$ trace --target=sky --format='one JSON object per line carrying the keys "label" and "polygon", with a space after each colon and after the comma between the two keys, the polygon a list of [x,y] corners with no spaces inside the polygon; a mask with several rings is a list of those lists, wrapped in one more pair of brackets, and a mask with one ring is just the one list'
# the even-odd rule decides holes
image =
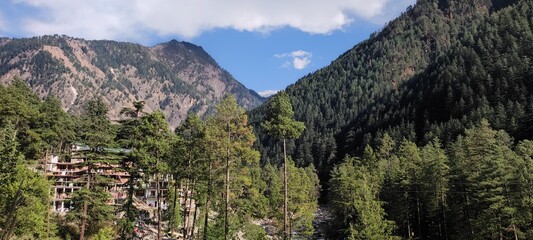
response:
{"label": "sky", "polygon": [[174,39],[193,43],[203,47],[220,65],[247,87],[258,92],[266,93],[281,90],[306,75],[328,65],[340,55],[385,26],[387,22],[398,16],[410,5],[414,4],[417,0],[0,0],[0,36],[16,38],[58,34],[91,40],[103,39],[138,43],[147,46],[151,46]]}

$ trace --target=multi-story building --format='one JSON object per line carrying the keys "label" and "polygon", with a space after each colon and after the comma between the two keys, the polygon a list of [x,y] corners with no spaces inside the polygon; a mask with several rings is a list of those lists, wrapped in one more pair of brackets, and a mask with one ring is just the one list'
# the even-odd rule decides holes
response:
{"label": "multi-story building", "polygon": [[[46,159],[44,170],[48,178],[53,181],[53,198],[52,209],[59,213],[67,212],[70,208],[72,194],[83,187],[87,185],[87,179],[92,178],[92,184],[98,184],[104,186],[111,195],[111,199],[108,203],[113,205],[117,205],[121,204],[127,196],[127,190],[125,186],[129,179],[129,174],[120,168],[120,159],[131,150],[126,149],[102,148],[97,150],[91,149],[87,146],[75,144],[71,146],[69,153],[61,156],[54,155]],[[98,175],[98,178],[105,177],[105,183],[98,183],[96,179]]]}
{"label": "multi-story building", "polygon": [[[73,144],[68,153],[60,156],[53,155],[46,158],[44,164],[44,171],[49,180],[53,181],[53,199],[51,203],[51,208],[58,213],[63,214],[67,212],[71,209],[71,200],[73,193],[86,186],[90,176],[91,181],[91,185],[97,184],[104,187],[110,193],[111,197],[108,204],[119,206],[123,204],[127,197],[130,175],[121,167],[120,162],[130,151],[129,149],[109,148],[92,149],[85,145],[79,144]],[[135,201],[140,209],[147,211],[148,215],[153,217],[158,206],[156,176],[139,179],[135,184]],[[170,204],[169,195],[169,190],[172,179],[172,175],[159,175],[159,193],[161,209],[166,210]],[[184,221],[184,227],[190,230],[195,206],[195,201],[189,197],[187,201],[184,192],[179,192],[179,205],[184,205],[189,217]],[[98,182],[97,179],[105,179],[105,182]],[[191,190],[189,190],[187,196],[191,196]]]}
{"label": "multi-story building", "polygon": [[[151,207],[157,208],[158,203],[157,202],[157,188],[156,181],[155,177],[151,177],[146,183],[142,184],[142,188],[136,191],[136,197],[143,201]],[[161,209],[166,210],[168,206],[168,199],[165,198],[169,196],[168,194],[168,190],[172,181],[171,175],[162,175],[159,179],[159,194],[161,205]]]}

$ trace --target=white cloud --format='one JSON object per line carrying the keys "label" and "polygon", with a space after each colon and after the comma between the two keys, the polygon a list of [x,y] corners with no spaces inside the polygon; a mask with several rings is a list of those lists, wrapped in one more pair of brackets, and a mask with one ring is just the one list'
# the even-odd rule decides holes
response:
{"label": "white cloud", "polygon": [[293,60],[293,65],[295,69],[300,70],[304,69],[311,61],[310,60],[308,57],[301,58],[295,57]]}
{"label": "white cloud", "polygon": [[[327,34],[345,27],[356,19],[381,21],[388,8],[393,8],[396,4],[397,0],[279,0],[171,0],[110,0],[10,0],[15,4],[20,4],[31,7],[36,10],[35,14],[23,16],[23,27],[26,32],[36,35],[51,34],[64,34],[91,39],[105,38],[110,39],[137,39],[149,33],[155,33],[161,36],[170,35],[177,35],[187,38],[193,38],[206,31],[218,28],[235,29],[241,31],[268,32],[278,28],[290,27],[314,34]],[[400,2],[411,1],[415,0],[398,0]]]}
{"label": "white cloud", "polygon": [[292,61],[287,61],[281,66],[287,68],[291,66],[291,62],[294,69],[301,70],[308,66],[311,62],[312,53],[301,50],[297,50],[289,53],[278,54],[274,55],[274,57],[279,58],[292,58]]}
{"label": "white cloud", "polygon": [[266,91],[262,91],[258,92],[259,95],[266,98],[267,97],[269,97],[279,92],[281,90],[264,90]]}
{"label": "white cloud", "polygon": [[292,51],[291,56],[296,57],[306,57],[311,55],[311,54],[305,51],[301,50],[298,50],[293,52]]}

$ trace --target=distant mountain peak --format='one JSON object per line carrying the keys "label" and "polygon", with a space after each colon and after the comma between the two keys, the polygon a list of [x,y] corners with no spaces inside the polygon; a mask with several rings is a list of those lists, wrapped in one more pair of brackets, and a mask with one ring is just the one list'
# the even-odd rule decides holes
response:
{"label": "distant mountain peak", "polygon": [[17,39],[0,39],[0,82],[6,84],[16,76],[26,81],[35,92],[43,98],[50,94],[60,97],[64,108],[74,112],[79,112],[86,101],[99,94],[103,95],[111,107],[110,116],[113,120],[123,118],[119,114],[121,108],[130,106],[133,101],[144,99],[147,111],[163,110],[172,127],[176,127],[191,111],[202,115],[208,113],[214,104],[227,94],[234,94],[242,106],[249,108],[259,105],[263,100],[257,93],[246,88],[218,65],[216,61],[201,47],[191,43],[174,40],[148,47],[132,43],[103,40],[92,41],[60,35],[38,37]]}
{"label": "distant mountain peak", "polygon": [[154,47],[156,49],[162,47],[165,54],[163,55],[171,60],[176,60],[180,58],[186,57],[192,59],[196,59],[204,61],[206,64],[210,64],[218,67],[218,64],[202,47],[189,42],[181,41],[181,42],[174,39],[168,42],[159,44]]}

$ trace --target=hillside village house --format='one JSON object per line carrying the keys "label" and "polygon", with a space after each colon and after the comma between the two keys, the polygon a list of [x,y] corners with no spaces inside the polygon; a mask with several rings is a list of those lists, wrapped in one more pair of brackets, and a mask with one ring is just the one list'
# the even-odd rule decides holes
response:
{"label": "hillside village house", "polygon": [[[46,175],[53,183],[53,201],[50,207],[56,212],[62,214],[67,213],[71,208],[71,204],[70,200],[73,193],[86,186],[89,172],[94,180],[96,176],[105,177],[106,183],[102,184],[111,195],[111,198],[108,204],[117,206],[122,205],[127,197],[127,185],[130,175],[120,167],[120,160],[132,150],[127,149],[113,148],[103,148],[98,151],[94,151],[86,145],[78,144],[72,144],[69,153],[63,156],[52,155],[45,159],[44,170]],[[140,181],[136,186],[135,197],[143,202],[150,207],[157,208],[156,191],[156,183],[153,178],[149,178],[149,180],[145,182]],[[160,177],[160,186],[161,206],[164,211],[167,207],[168,203],[165,197],[168,196],[168,188],[172,180],[170,175]],[[95,157],[99,160],[93,162]]]}

